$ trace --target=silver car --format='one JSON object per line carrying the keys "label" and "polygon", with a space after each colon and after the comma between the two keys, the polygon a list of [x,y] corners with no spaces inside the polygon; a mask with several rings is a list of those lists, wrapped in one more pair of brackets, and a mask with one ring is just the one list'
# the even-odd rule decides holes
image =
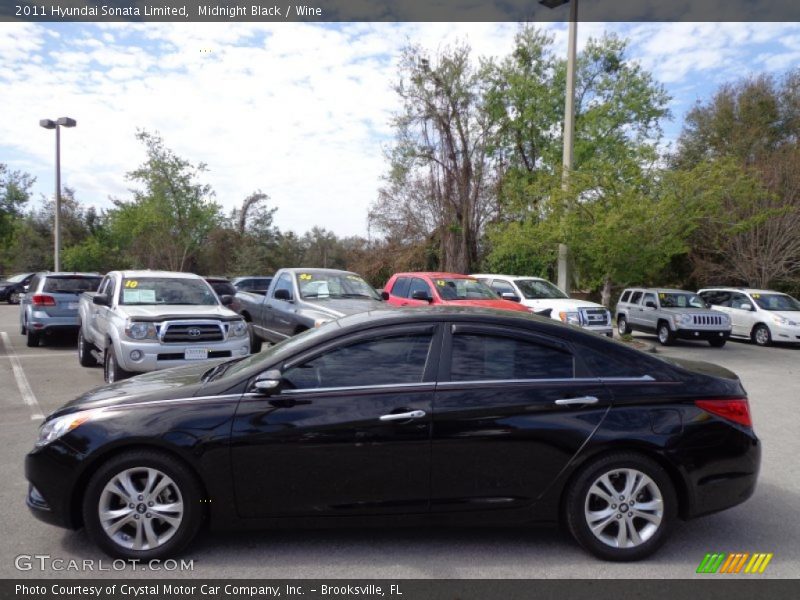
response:
{"label": "silver car", "polygon": [[727,315],[709,309],[703,299],[693,292],[674,289],[628,288],[622,294],[616,308],[617,327],[620,335],[628,334],[635,330],[656,334],[661,345],[671,345],[676,339],[705,340],[713,347],[723,347],[731,334],[731,320]]}
{"label": "silver car", "polygon": [[36,347],[47,335],[57,331],[77,331],[80,323],[78,314],[79,296],[86,291],[96,291],[102,279],[101,275],[97,273],[40,272],[31,279],[27,293],[21,296],[20,307],[20,325],[21,333],[27,336],[27,346]]}

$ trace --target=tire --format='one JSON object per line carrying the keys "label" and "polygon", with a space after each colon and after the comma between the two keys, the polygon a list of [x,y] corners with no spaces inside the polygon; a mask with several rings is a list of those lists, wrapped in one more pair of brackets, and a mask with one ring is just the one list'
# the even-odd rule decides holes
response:
{"label": "tire", "polygon": [[[89,537],[105,552],[114,558],[150,560],[173,556],[185,548],[198,533],[203,520],[202,489],[192,471],[180,461],[168,455],[153,450],[136,450],[115,456],[99,467],[88,483],[82,506],[84,524]],[[131,485],[132,494],[113,482],[124,482]],[[104,511],[117,513],[104,521],[100,513]]]}
{"label": "tire", "polygon": [[20,334],[24,336],[27,334],[27,329],[23,321],[23,324],[20,325]]}
{"label": "tire", "polygon": [[661,321],[658,325],[657,332],[657,336],[659,341],[661,345],[666,346],[672,345],[675,339],[675,334],[671,330],[669,326],[665,321]]}
{"label": "tire", "polygon": [[709,340],[709,344],[713,347],[717,348],[721,348],[725,346],[727,340],[723,338],[724,339],[715,339]]}
{"label": "tire", "polygon": [[250,352],[253,354],[260,352],[262,348],[263,341],[255,332],[252,323],[248,323],[248,327],[250,340]]}
{"label": "tire", "polygon": [[7,301],[9,305],[16,305],[20,303],[20,294],[18,291],[14,291],[9,294]]}
{"label": "tire", "polygon": [[40,334],[33,331],[27,328],[26,335],[27,335],[26,339],[26,343],[27,347],[35,348],[39,346],[40,338]]}
{"label": "tire", "polygon": [[617,324],[618,332],[620,336],[624,335],[628,335],[632,333],[632,330],[629,325],[625,316],[619,315],[617,320]]}
{"label": "tire", "polygon": [[106,349],[104,355],[104,381],[107,383],[114,383],[125,379],[132,374],[120,367],[114,352],[113,345],[109,345]]}
{"label": "tire", "polygon": [[767,326],[763,324],[757,324],[753,329],[751,333],[751,339],[757,346],[768,346],[772,344],[771,332]]}
{"label": "tire", "polygon": [[91,352],[95,348],[92,344],[86,341],[81,328],[79,329],[77,345],[78,347],[78,356],[79,364],[84,367],[92,367],[98,364],[97,360]]}
{"label": "tire", "polygon": [[[638,453],[620,452],[601,457],[580,470],[569,486],[565,499],[564,511],[568,530],[582,547],[599,558],[612,561],[636,561],[651,555],[664,543],[677,515],[677,497],[668,474],[654,461]],[[640,492],[632,497],[625,494],[625,483],[640,486]],[[646,508],[630,507],[633,501]],[[596,524],[594,532],[590,524],[590,520]],[[625,523],[622,531],[620,523]]]}

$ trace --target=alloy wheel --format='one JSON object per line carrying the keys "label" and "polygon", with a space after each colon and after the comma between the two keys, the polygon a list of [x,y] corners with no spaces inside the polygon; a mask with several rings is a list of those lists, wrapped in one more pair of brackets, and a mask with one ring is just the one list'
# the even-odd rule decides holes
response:
{"label": "alloy wheel", "polygon": [[97,508],[100,524],[106,534],[115,544],[130,550],[153,550],[162,546],[174,536],[183,521],[184,511],[183,497],[177,484],[168,476],[160,470],[149,467],[137,467],[124,470],[112,477],[102,490]]}
{"label": "alloy wheel", "polygon": [[593,535],[605,545],[615,548],[634,548],[648,541],[658,531],[664,517],[664,503],[661,491],[653,479],[639,470],[628,468],[610,470],[598,477],[590,487],[586,495],[584,505],[584,517]]}

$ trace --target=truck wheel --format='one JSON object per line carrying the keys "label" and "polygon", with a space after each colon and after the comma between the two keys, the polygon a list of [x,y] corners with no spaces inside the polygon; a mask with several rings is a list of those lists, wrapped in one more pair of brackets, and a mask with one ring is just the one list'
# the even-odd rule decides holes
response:
{"label": "truck wheel", "polygon": [[79,365],[86,367],[92,367],[97,365],[97,361],[92,353],[94,346],[85,339],[81,328],[78,335],[78,353]]}
{"label": "truck wheel", "polygon": [[26,343],[27,347],[31,347],[34,348],[39,346],[40,339],[40,335],[32,330],[28,328],[27,333]]}
{"label": "truck wheel", "polygon": [[113,346],[111,345],[106,348],[104,355],[104,378],[105,382],[111,384],[122,380],[130,376],[130,373],[120,367],[114,352]]}
{"label": "truck wheel", "polygon": [[659,342],[664,346],[669,346],[674,342],[675,338],[675,334],[671,330],[669,326],[665,321],[661,321],[658,325],[657,334]]}
{"label": "truck wheel", "polygon": [[261,338],[255,333],[252,323],[248,323],[248,327],[250,340],[250,352],[253,354],[257,353],[261,351],[263,342]]}
{"label": "truck wheel", "polygon": [[617,325],[620,336],[629,334],[633,331],[628,324],[625,315],[619,315],[617,321]]}

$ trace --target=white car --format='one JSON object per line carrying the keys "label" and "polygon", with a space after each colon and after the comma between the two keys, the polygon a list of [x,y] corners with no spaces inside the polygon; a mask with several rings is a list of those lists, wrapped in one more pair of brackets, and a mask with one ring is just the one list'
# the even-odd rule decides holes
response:
{"label": "white car", "polygon": [[731,337],[746,338],[751,339],[756,345],[765,346],[775,342],[800,344],[800,301],[784,293],[769,290],[733,288],[708,288],[699,290],[698,294],[711,308],[728,314],[732,322]]}
{"label": "white car", "polygon": [[476,274],[470,276],[482,281],[489,286],[503,298],[517,301],[539,313],[549,309],[551,318],[611,337],[613,337],[613,327],[610,312],[600,304],[569,298],[564,292],[547,280],[537,277],[488,274]]}

